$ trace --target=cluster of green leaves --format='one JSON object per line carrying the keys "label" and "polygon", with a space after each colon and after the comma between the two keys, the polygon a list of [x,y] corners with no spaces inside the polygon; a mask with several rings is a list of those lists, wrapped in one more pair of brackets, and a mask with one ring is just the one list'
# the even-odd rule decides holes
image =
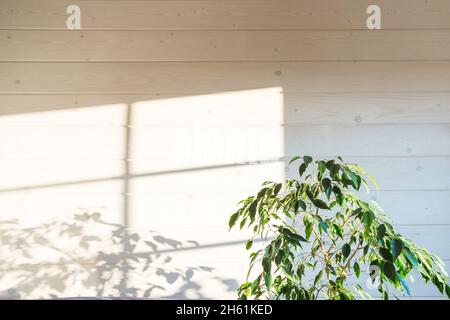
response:
{"label": "cluster of green leaves", "polygon": [[[441,259],[396,232],[388,218],[376,204],[363,201],[357,195],[362,187],[368,188],[368,180],[375,182],[359,165],[342,162],[342,158],[315,161],[309,156],[293,158],[289,164],[299,163],[298,171],[299,179],[288,179],[283,183],[265,182],[256,196],[252,196],[239,202],[239,209],[230,217],[229,224],[230,229],[237,224],[240,229],[249,228],[253,231],[253,237],[246,242],[246,249],[260,248],[250,253],[250,264],[246,282],[241,285],[238,291],[240,299],[254,298],[314,300],[312,299],[343,299],[372,298],[367,289],[368,285],[374,286],[385,300],[398,293],[411,294],[405,278],[412,270],[417,270],[426,282],[432,282],[441,293],[450,297],[450,288],[447,282],[448,277]],[[361,285],[361,273],[367,270],[371,273]],[[263,243],[254,244],[255,239]]]}

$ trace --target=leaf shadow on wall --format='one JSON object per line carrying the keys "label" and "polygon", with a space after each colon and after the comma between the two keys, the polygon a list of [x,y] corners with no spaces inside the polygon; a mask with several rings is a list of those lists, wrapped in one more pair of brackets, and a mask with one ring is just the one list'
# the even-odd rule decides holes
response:
{"label": "leaf shadow on wall", "polygon": [[[195,280],[197,274],[212,274],[215,270],[207,266],[185,266],[181,263],[173,263],[171,253],[190,248],[195,249],[200,245],[194,241],[181,241],[169,238],[155,231],[132,232],[120,224],[110,223],[102,219],[101,213],[93,211],[76,214],[64,219],[56,219],[32,228],[22,228],[17,220],[0,220],[0,282],[9,284],[8,288],[0,290],[0,299],[47,298],[52,299],[83,296],[84,298],[95,297],[95,299],[110,298],[134,299],[138,298],[151,299],[155,297],[168,299],[207,298],[202,293],[202,285]],[[237,284],[233,279],[216,279],[228,286],[228,290],[234,291]]]}

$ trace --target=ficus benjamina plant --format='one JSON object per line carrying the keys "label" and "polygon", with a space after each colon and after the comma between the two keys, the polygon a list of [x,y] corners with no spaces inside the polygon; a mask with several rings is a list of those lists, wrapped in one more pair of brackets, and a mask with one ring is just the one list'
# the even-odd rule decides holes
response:
{"label": "ficus benjamina plant", "polygon": [[298,179],[288,179],[283,183],[265,182],[258,193],[239,202],[239,209],[230,217],[229,224],[230,229],[237,224],[241,229],[248,228],[254,233],[246,243],[246,249],[251,251],[249,269],[246,282],[240,286],[238,293],[239,299],[293,299],[304,300],[327,299],[338,300],[371,299],[370,289],[375,292],[377,298],[391,299],[399,294],[410,295],[410,288],[405,280],[414,269],[427,283],[431,283],[444,295],[450,298],[450,289],[444,263],[439,257],[404,237],[395,230],[390,220],[376,203],[361,201],[362,188],[369,190],[369,180],[377,187],[375,181],[358,165],[344,162],[341,157],[330,160],[313,160],[311,156],[296,157],[290,161],[289,165],[298,164]]}

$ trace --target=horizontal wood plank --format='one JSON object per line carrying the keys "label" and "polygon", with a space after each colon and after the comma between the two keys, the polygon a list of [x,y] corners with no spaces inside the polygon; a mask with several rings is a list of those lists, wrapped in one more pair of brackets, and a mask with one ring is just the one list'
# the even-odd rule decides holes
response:
{"label": "horizontal wood plank", "polygon": [[[193,220],[202,220],[205,227],[219,226],[226,223],[229,213],[235,210],[237,202],[251,194],[232,189],[224,190],[219,193],[212,193],[201,189],[170,193],[145,192],[124,194],[120,188],[120,180],[115,191],[111,183],[109,187],[93,184],[89,186],[82,184],[77,186],[48,188],[4,193],[0,196],[0,205],[4,212],[3,219],[17,219],[28,225],[45,222],[55,217],[64,217],[84,211],[89,212],[97,211],[109,222],[121,223],[123,218],[123,208],[125,196],[133,208],[128,212],[134,216],[152,210],[151,216],[154,221],[160,221],[164,224],[164,218],[169,214],[172,218],[172,227],[181,227]],[[371,193],[361,193],[362,199],[377,202],[388,216],[392,218],[394,225],[450,225],[450,215],[448,210],[450,201],[450,191],[381,191],[371,190]],[[221,203],[220,208],[216,206],[215,215],[211,216],[208,210],[203,209],[214,207],[217,203]],[[166,205],[171,202],[171,206]]]}
{"label": "horizontal wood plank", "polygon": [[[244,161],[255,161],[271,157],[282,157],[283,148],[290,156],[297,153],[310,154],[320,157],[332,157],[339,155],[346,157],[358,156],[363,157],[413,157],[450,156],[450,125],[414,125],[402,126],[390,125],[358,126],[308,126],[304,125],[288,126],[284,130],[278,125],[238,124],[226,124],[214,123],[198,125],[192,124],[175,125],[163,121],[159,124],[142,126],[113,126],[64,126],[60,125],[46,126],[0,126],[0,133],[0,159],[125,159],[125,141],[128,133],[132,138],[131,144],[133,151],[127,155],[130,159],[139,159],[151,161],[176,161],[179,156],[195,159],[209,153],[211,160],[216,157],[226,162],[240,159]],[[263,152],[264,148],[271,152]],[[280,139],[270,139],[275,136]]]}
{"label": "horizontal wood plank", "polygon": [[450,231],[450,226],[399,226],[396,228],[398,232],[405,236],[407,238],[426,248],[435,254],[446,260],[450,259],[450,249],[448,245],[448,235]]}
{"label": "horizontal wood plank", "polygon": [[[111,192],[123,192],[123,182],[133,180],[134,186],[128,192],[173,193],[179,193],[191,188],[196,189],[207,188],[209,193],[217,193],[227,189],[235,191],[254,192],[264,180],[280,180],[283,175],[283,163],[276,161],[265,162],[258,164],[243,164],[224,163],[208,165],[208,163],[200,163],[196,166],[189,167],[190,163],[181,158],[182,163],[152,163],[147,160],[139,161],[134,161],[129,164],[130,170],[126,172],[125,161],[119,160],[97,159],[76,160],[69,161],[65,160],[37,160],[24,159],[20,160],[0,160],[0,173],[3,179],[0,183],[0,192],[12,192],[39,189],[49,189],[53,188],[64,191],[66,186],[69,192],[73,186],[86,186],[88,191],[90,184],[94,189],[99,185],[101,190],[105,188]],[[239,176],[248,178],[249,184],[235,184],[236,180]],[[213,188],[211,186],[216,179],[222,181],[222,186]]]}
{"label": "horizontal wood plank", "polygon": [[371,190],[370,194],[365,193],[361,195],[365,199],[377,202],[383,209],[387,215],[391,217],[394,224],[399,225],[425,225],[429,224],[438,225],[450,225],[450,191],[428,191],[424,192],[411,190],[407,191],[381,191]]}
{"label": "horizontal wood plank", "polygon": [[[245,253],[244,244],[246,237],[250,232],[234,230],[229,232],[226,223],[213,227],[198,227],[198,221],[192,220],[186,225],[173,227],[168,225],[162,226],[160,223],[156,224],[158,233],[170,239],[186,239],[201,244],[222,244],[225,246],[229,241],[231,246],[236,245],[235,241],[239,241],[242,249]],[[450,226],[428,226],[397,226],[395,229],[405,237],[426,248],[443,259],[449,260],[450,256],[450,249],[446,240],[450,230]],[[155,227],[150,216],[151,212],[146,215],[140,211],[139,219],[130,215],[130,220],[136,222],[132,224],[130,228],[137,232],[145,234],[145,231],[154,231]],[[101,225],[91,232],[103,239],[110,240],[106,238],[110,233],[111,228],[106,225]],[[245,257],[246,254],[235,252],[236,256]],[[228,215],[223,217],[225,221]],[[41,257],[41,261],[45,259],[45,257]],[[165,220],[167,223],[167,214]],[[188,253],[192,254],[192,251]]]}
{"label": "horizontal wood plank", "polygon": [[[443,92],[429,93],[414,92],[408,93],[390,93],[326,93],[312,94],[294,93],[286,94],[284,98],[285,112],[285,123],[292,124],[322,125],[329,124],[354,125],[377,124],[421,124],[448,123],[450,119],[450,93]],[[19,99],[28,99],[24,97]]]}
{"label": "horizontal wood plank", "polygon": [[369,30],[362,31],[194,31],[36,31],[0,30],[0,61],[212,61],[373,61],[450,60],[450,30],[402,30],[373,32]]}
{"label": "horizontal wood plank", "polygon": [[[375,158],[353,157],[351,158],[344,158],[345,161],[359,164],[362,167],[375,178],[379,186],[380,190],[422,190],[426,191],[433,190],[450,190],[450,183],[441,177],[447,177],[450,173],[450,158],[430,157],[406,158],[400,158],[396,157],[390,158]],[[287,176],[295,178],[298,177],[297,167],[291,165],[287,170]]]}
{"label": "horizontal wood plank", "polygon": [[[136,188],[129,192],[147,192],[178,193],[188,189],[206,189],[213,193],[217,191],[217,181],[221,181],[221,188],[231,190],[242,186],[235,183],[238,176],[242,177],[244,173],[252,174],[253,181],[250,188],[243,186],[245,192],[255,191],[260,185],[259,181],[271,180],[278,181],[282,179],[285,169],[283,164],[274,159],[260,160],[260,164],[216,163],[209,165],[199,161],[197,166],[189,167],[179,163],[153,163],[144,159],[130,163],[133,169],[129,178],[135,178]],[[124,179],[124,162],[119,160],[78,160],[68,161],[28,160],[1,160],[0,172],[4,178],[0,186],[2,192],[76,185],[80,185],[105,181],[120,181]],[[450,158],[431,158],[427,157],[411,158],[368,158],[360,157],[343,159],[359,164],[375,177],[381,190],[450,190],[450,183],[448,179],[442,179],[450,174]],[[285,170],[289,177],[296,177],[298,173],[294,165]]]}
{"label": "horizontal wood plank", "polygon": [[[255,122],[255,116],[259,116],[262,110],[271,110],[282,104],[284,119],[280,123],[272,118],[268,119],[261,118],[258,123],[276,123],[318,125],[417,124],[435,124],[450,123],[450,93],[445,92],[413,93],[322,93],[315,94],[301,93],[290,93],[285,95],[281,92],[254,91],[243,94],[217,96],[213,95],[198,96],[188,99],[177,99],[176,95],[165,94],[155,95],[13,95],[0,95],[0,124],[7,125],[126,125],[125,108],[130,105],[133,110],[136,103],[142,104],[142,112],[132,121],[139,125],[152,125],[158,121],[153,116],[155,108],[172,113],[184,108],[189,108],[193,117],[205,118],[207,114],[213,114],[215,121],[224,118],[217,113],[233,114],[233,123]],[[173,124],[186,120],[172,117]],[[249,112],[243,112],[251,107],[251,118],[247,118]],[[212,115],[206,120],[211,121]],[[253,102],[257,104],[253,108]]]}
{"label": "horizontal wood plank", "polygon": [[[82,29],[89,29],[242,29],[366,29],[366,8],[374,2],[367,0],[325,0],[317,1],[275,0],[261,1],[257,0],[227,1],[178,0],[172,1],[99,1],[79,0],[75,3],[82,8]],[[445,0],[380,0],[376,3],[382,7],[382,28],[389,29],[450,28],[450,4]],[[2,0],[0,8],[0,28],[17,29],[66,29],[65,22],[67,18],[66,8],[74,2],[65,0],[42,0],[38,2],[33,0]]]}
{"label": "horizontal wood plank", "polygon": [[[130,212],[131,215],[147,212],[152,208],[151,218],[164,222],[164,217],[169,214],[173,217],[172,226],[182,226],[194,219],[203,221],[205,226],[219,226],[227,222],[228,213],[234,210],[237,202],[250,194],[237,192],[233,190],[224,191],[215,194],[201,190],[187,190],[183,192],[165,193],[150,193],[146,192],[125,194],[119,189],[113,194],[113,188],[94,186],[89,188],[84,184],[67,188],[62,187],[43,189],[36,189],[31,193],[27,191],[19,191],[0,195],[0,205],[4,212],[3,219],[18,219],[27,224],[33,225],[37,222],[45,222],[54,217],[62,217],[79,212],[84,210],[88,212],[97,211],[101,213],[103,218],[110,222],[122,223],[124,198],[127,197],[127,201],[132,204],[133,208]],[[448,211],[450,200],[450,191],[380,191],[372,190],[369,194],[365,193],[361,194],[362,199],[377,202],[388,216],[392,218],[394,225],[450,225],[450,215]],[[220,208],[216,208],[215,215],[211,216],[208,210],[203,209],[214,207],[217,203],[221,203]],[[173,204],[168,208],[167,203]]]}
{"label": "horizontal wood plank", "polygon": [[343,126],[287,125],[284,134],[286,152],[290,153],[296,150],[303,154],[311,154],[322,157],[333,157],[337,155],[348,157],[355,156],[373,157],[392,156],[450,156],[450,125],[369,125],[365,126],[351,125]]}
{"label": "horizontal wood plank", "polygon": [[230,62],[155,63],[18,63],[2,62],[0,66],[0,93],[79,93],[131,93],[169,93],[186,95],[268,88],[280,88],[286,93],[295,92],[427,92],[450,91],[450,62],[270,62]]}

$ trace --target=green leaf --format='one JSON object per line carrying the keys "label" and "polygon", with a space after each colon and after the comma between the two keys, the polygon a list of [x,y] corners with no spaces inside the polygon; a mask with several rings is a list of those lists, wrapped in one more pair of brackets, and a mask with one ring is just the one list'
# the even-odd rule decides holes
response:
{"label": "green leaf", "polygon": [[366,255],[367,255],[368,251],[369,251],[370,247],[369,245],[366,245],[363,250],[363,254]]}
{"label": "green leaf", "polygon": [[272,275],[269,273],[264,273],[264,278],[265,286],[267,287],[268,291],[270,291],[272,284]]}
{"label": "green leaf", "polygon": [[339,292],[342,300],[354,300],[355,298],[354,294],[348,289],[344,288],[339,288]]}
{"label": "green leaf", "polygon": [[242,219],[242,220],[240,224],[240,230],[242,230],[245,225],[247,221],[247,219],[246,218]]}
{"label": "green leaf", "polygon": [[384,224],[382,224],[378,226],[377,231],[377,236],[379,240],[382,240],[384,237],[386,233],[386,228]]}
{"label": "green leaf", "polygon": [[321,209],[325,209],[328,210],[330,209],[326,203],[320,199],[315,199],[314,204],[317,207]]}
{"label": "green leaf", "polygon": [[336,178],[340,170],[341,170],[341,166],[338,164],[333,164],[329,170],[330,170],[330,176],[334,178]]}
{"label": "green leaf", "polygon": [[331,264],[327,264],[326,266],[330,271],[333,275],[334,274],[336,273],[334,268]]}
{"label": "green leaf", "polygon": [[269,257],[264,257],[262,260],[262,264],[264,272],[269,273],[270,273],[271,269],[271,262]]}
{"label": "green leaf", "polygon": [[274,190],[274,195],[277,195],[281,189],[282,187],[282,185],[283,184],[279,183],[275,185]]}
{"label": "green leaf", "polygon": [[360,188],[362,183],[362,179],[360,175],[356,175],[357,184],[357,188],[355,189],[360,190]]}
{"label": "green leaf", "polygon": [[246,249],[248,250],[252,247],[253,241],[252,240],[248,240],[246,243]]}
{"label": "green leaf", "polygon": [[309,188],[308,187],[305,191],[310,201],[314,204],[315,200],[316,200],[313,194]]}
{"label": "green leaf", "polygon": [[337,224],[333,224],[333,229],[338,236],[342,239],[343,237],[343,232],[342,228],[338,225]]}
{"label": "green leaf", "polygon": [[392,262],[388,261],[386,261],[383,269],[384,273],[390,281],[391,280],[394,284],[397,280],[397,274],[395,268],[395,267]]}
{"label": "green leaf", "polygon": [[268,189],[269,188],[264,188],[260,190],[257,195],[257,199],[263,198],[265,196]]}
{"label": "green leaf", "polygon": [[369,204],[363,201],[359,200],[357,202],[360,207],[364,210],[366,211],[370,211],[370,209]]}
{"label": "green leaf", "polygon": [[331,180],[327,178],[324,178],[321,182],[322,186],[324,187],[325,193],[328,199],[329,199],[332,191],[332,187]]}
{"label": "green leaf", "polygon": [[442,294],[444,294],[445,288],[446,283],[443,283],[437,275],[434,275],[433,280],[432,278],[432,283],[436,286],[441,293]]}
{"label": "green leaf", "polygon": [[305,238],[297,234],[286,228],[280,227],[280,231],[287,237],[293,239],[297,241],[306,242],[308,242]]}
{"label": "green leaf", "polygon": [[390,243],[391,245],[391,249],[394,260],[394,262],[401,253],[403,248],[403,244],[400,240],[396,239],[392,239]]}
{"label": "green leaf", "polygon": [[324,188],[331,188],[331,180],[329,178],[325,178],[323,179],[322,179],[321,183]]}
{"label": "green leaf", "polygon": [[329,227],[327,223],[324,221],[320,221],[319,224],[319,229],[322,229],[326,234],[328,231],[328,227]]}
{"label": "green leaf", "polygon": [[296,156],[294,157],[289,161],[288,165],[292,164],[294,162],[299,159],[300,159],[300,156]]}
{"label": "green leaf", "polygon": [[305,235],[307,240],[309,239],[312,233],[313,226],[314,225],[310,224],[306,226],[305,229]]}
{"label": "green leaf", "polygon": [[330,160],[325,163],[327,169],[328,167],[329,171],[331,168],[335,163],[335,161],[334,160]]}
{"label": "green leaf", "polygon": [[350,255],[351,249],[350,245],[347,243],[343,245],[342,249],[342,253],[344,257],[345,258],[346,258]]}
{"label": "green leaf", "polygon": [[309,239],[312,233],[313,225],[308,219],[306,215],[303,220],[304,226],[305,224],[305,236],[307,240]]}
{"label": "green leaf", "polygon": [[363,215],[363,217],[362,221],[364,225],[368,228],[369,228],[372,223],[374,219],[372,212],[368,211],[365,211]]}
{"label": "green leaf", "polygon": [[303,175],[306,170],[308,165],[306,163],[302,163],[299,168],[299,173],[300,177]]}
{"label": "green leaf", "polygon": [[321,180],[326,169],[326,166],[324,161],[319,161],[318,166],[319,175],[318,176],[319,180]]}
{"label": "green leaf", "polygon": [[351,216],[358,216],[359,218],[361,211],[362,213],[362,209],[360,208],[356,208],[358,209],[353,210]]}
{"label": "green leaf", "polygon": [[256,214],[257,207],[257,203],[258,202],[254,201],[250,204],[248,211],[249,209],[249,214],[251,222],[253,222],[255,218]]}
{"label": "green leaf", "polygon": [[358,185],[359,186],[357,177],[354,173],[347,169],[346,171],[345,169],[345,172],[349,178],[350,178],[352,182],[352,186],[356,189],[358,189]]}
{"label": "green leaf", "polygon": [[333,186],[333,193],[335,194],[336,198],[336,200],[341,207],[343,206],[345,198],[342,192],[338,186]]}
{"label": "green leaf", "polygon": [[279,239],[275,242],[274,246],[274,250],[273,254],[275,255],[279,253],[277,252],[279,252],[281,247],[282,241],[283,240]]}
{"label": "green leaf", "polygon": [[[303,200],[299,199],[298,198],[296,205],[296,206],[301,208],[303,210],[301,211],[306,211],[307,207],[305,202]],[[295,210],[298,211],[298,210],[299,209]]]}
{"label": "green leaf", "polygon": [[400,282],[404,288],[406,292],[409,295],[407,296],[411,296],[411,295],[409,287],[404,279],[400,276],[398,276],[398,278],[400,281]]}
{"label": "green leaf", "polygon": [[409,261],[412,266],[417,267],[418,265],[418,261],[414,254],[408,249],[404,250],[406,251],[406,257],[408,261]]}
{"label": "green leaf", "polygon": [[279,251],[277,255],[275,257],[275,261],[276,265],[280,265],[283,259],[283,251]]}
{"label": "green leaf", "polygon": [[288,236],[299,241],[304,242],[308,242],[305,238],[295,233],[292,233]]}
{"label": "green leaf", "polygon": [[320,270],[320,271],[316,276],[314,280],[314,286],[318,286],[317,285],[320,281],[322,277],[323,273],[323,270]]}
{"label": "green leaf", "polygon": [[360,276],[360,267],[358,263],[359,262],[355,262],[353,268],[358,279]]}
{"label": "green leaf", "polygon": [[380,254],[383,258],[384,259],[388,261],[393,262],[394,260],[394,259],[391,253],[388,249],[382,247],[378,249]]}
{"label": "green leaf", "polygon": [[229,220],[229,229],[231,229],[235,224],[239,216],[240,212],[239,211],[231,215],[230,219]]}
{"label": "green leaf", "polygon": [[308,164],[307,165],[311,163],[313,160],[314,159],[310,156],[304,156],[303,159],[304,163]]}

